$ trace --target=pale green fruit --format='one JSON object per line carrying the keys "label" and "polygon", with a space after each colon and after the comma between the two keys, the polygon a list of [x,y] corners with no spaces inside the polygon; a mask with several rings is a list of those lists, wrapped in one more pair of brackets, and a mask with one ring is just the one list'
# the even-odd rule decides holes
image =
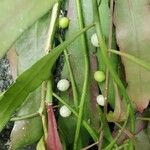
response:
{"label": "pale green fruit", "polygon": [[102,71],[96,71],[94,74],[94,79],[98,82],[103,82],[105,79],[105,73]]}

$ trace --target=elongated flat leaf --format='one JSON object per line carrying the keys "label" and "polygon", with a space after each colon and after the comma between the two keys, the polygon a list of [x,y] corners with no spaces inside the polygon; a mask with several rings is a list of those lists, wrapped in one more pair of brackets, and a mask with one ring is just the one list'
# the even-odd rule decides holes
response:
{"label": "elongated flat leaf", "polygon": [[[150,0],[130,0],[126,1],[118,0],[116,1],[115,10],[115,20],[117,39],[120,50],[142,59],[146,61],[146,62],[150,62],[149,56],[150,54],[149,48],[150,46],[150,32],[149,28],[150,24],[150,12],[149,8]],[[150,72],[147,71],[140,66],[124,58],[122,58],[123,63],[125,67],[126,76],[126,80],[128,84],[127,89],[128,94],[130,97],[137,110],[142,112],[144,110],[143,109],[147,107],[150,99]]]}
{"label": "elongated flat leaf", "polygon": [[[80,37],[78,40],[77,40],[68,47],[68,50],[69,58],[75,81],[77,89],[78,99],[78,105],[80,102],[82,91],[84,80],[85,68],[84,51],[83,53],[84,46],[83,39],[82,41]],[[93,76],[91,72],[92,78],[91,80],[90,74],[89,77],[89,83],[87,92],[86,96],[84,114],[84,119],[87,120],[91,121],[92,126],[96,128],[97,130],[99,127],[99,118],[97,113],[96,112],[96,97],[98,94],[98,88],[97,84],[93,83],[90,82],[93,78]],[[77,122],[75,117],[73,116],[68,117],[66,122],[66,118],[62,118],[60,115],[58,124],[61,129],[66,137],[68,144],[67,142],[67,147],[68,149],[72,149],[72,145],[73,145],[76,127]],[[70,22],[68,30],[65,37],[66,40],[70,38],[70,36],[75,34],[79,29],[79,22],[76,3],[76,0],[71,0],[70,2],[69,0],[68,11],[68,16],[70,20]],[[92,23],[92,8],[91,1],[89,0],[83,0],[82,3],[82,8],[84,15],[84,19],[85,25],[90,23],[91,21]],[[78,145],[78,149],[80,149],[88,144],[89,140],[89,136],[85,130],[81,127],[81,132],[79,141]],[[61,93],[61,97],[65,100],[67,101],[69,100],[70,105],[74,107],[73,96],[73,92],[71,87],[67,92]],[[65,61],[63,70],[61,76],[63,78],[69,79],[70,81],[70,76],[67,64]],[[92,51],[90,42],[90,38],[88,38],[86,42],[89,43],[88,52],[91,53]],[[92,31],[91,31],[87,33],[88,37],[92,36]]]}
{"label": "elongated flat leaf", "polygon": [[[108,46],[109,35],[110,33],[109,32],[110,20],[111,14],[109,6],[109,1],[107,0],[101,0],[101,3],[99,7],[99,12],[101,20],[101,23],[103,35],[105,38],[107,44]],[[113,82],[111,77],[110,76],[109,82],[108,95],[108,99],[109,103],[112,107],[113,109],[115,105],[115,98]],[[99,66],[99,70],[103,70],[106,74],[106,66],[103,60],[102,53],[101,55],[101,50],[98,50],[97,55],[98,62]],[[111,55],[111,59],[112,63],[113,66],[116,71],[118,70],[118,57],[114,55]],[[99,86],[103,95],[105,92],[105,82],[101,83],[100,82]],[[114,30],[111,32],[113,32],[112,39],[112,47],[114,48],[116,47],[114,34]]]}
{"label": "elongated flat leaf", "polygon": [[0,132],[4,126],[18,107],[24,102],[27,96],[41,84],[44,80],[48,79],[49,76],[52,68],[56,60],[63,50],[80,35],[88,29],[92,27],[91,25],[79,32],[69,40],[65,42],[56,48],[49,54],[40,59],[40,60],[28,69],[22,74],[18,77],[15,83],[5,92],[3,97],[0,101],[0,111],[1,109],[0,116]]}
{"label": "elongated flat leaf", "polygon": [[[17,59],[18,57],[17,70],[19,76],[20,74],[31,66],[43,56],[45,55],[44,49],[48,37],[47,33],[49,24],[49,15],[46,15],[35,23],[32,27],[25,32],[19,39],[16,44]],[[34,143],[38,141],[42,135],[43,131],[42,128],[41,119],[39,116],[34,118],[25,120],[17,121],[15,122],[14,127],[11,133],[11,145],[12,149],[17,149],[23,146],[28,145]],[[37,112],[39,109],[41,101],[41,88],[38,88],[38,89],[31,93],[29,97],[27,99],[25,103],[21,108],[17,114],[17,116],[21,116],[31,114]]]}
{"label": "elongated flat leaf", "polygon": [[3,56],[13,43],[23,32],[26,29],[34,23],[38,18],[42,17],[45,13],[49,11],[53,5],[57,0],[29,0],[31,1],[25,0],[1,0],[0,3],[0,58]]}

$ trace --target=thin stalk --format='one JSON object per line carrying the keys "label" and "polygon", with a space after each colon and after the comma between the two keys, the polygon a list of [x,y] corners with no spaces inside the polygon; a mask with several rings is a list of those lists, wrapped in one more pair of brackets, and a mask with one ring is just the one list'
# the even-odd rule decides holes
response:
{"label": "thin stalk", "polygon": [[[128,130],[127,130],[125,127],[123,131],[133,142],[135,139],[135,138],[133,134]],[[122,127],[119,123],[115,122],[114,122],[116,126],[120,128],[121,130],[122,128]]]}
{"label": "thin stalk", "polygon": [[[112,21],[113,17],[112,18],[113,14],[113,7],[114,1],[112,0],[110,0],[110,17],[109,32],[108,47],[108,49],[111,49],[112,47],[112,36],[113,22],[112,24],[113,19]],[[107,67],[106,71],[106,75],[105,88],[104,98],[105,98],[104,113],[106,115],[107,115],[107,111],[108,99],[108,95],[109,81],[109,70]],[[111,53],[108,53],[108,57],[111,57]]]}
{"label": "thin stalk", "polygon": [[11,121],[18,121],[22,120],[29,119],[39,116],[39,112],[35,112],[35,113],[25,115],[11,118],[10,122]]}
{"label": "thin stalk", "polygon": [[128,105],[127,108],[127,116],[128,116],[121,129],[118,134],[115,138],[105,149],[106,150],[111,150],[116,142],[117,142],[118,138],[120,137],[124,130],[127,124],[130,111],[130,105]]}
{"label": "thin stalk", "polygon": [[150,121],[150,118],[144,117],[137,117],[138,120],[149,121]]}
{"label": "thin stalk", "polygon": [[103,145],[104,135],[104,130],[102,130],[99,138],[98,149],[99,150],[101,150]]}
{"label": "thin stalk", "polygon": [[[64,51],[64,54],[67,66],[69,71],[70,79],[72,87],[73,95],[74,104],[77,109],[78,106],[78,96],[77,89],[74,77],[72,69],[70,62],[70,60],[68,54],[68,50],[67,47]],[[60,42],[62,43],[63,41],[61,37],[59,37]]]}
{"label": "thin stalk", "polygon": [[113,68],[109,59],[107,53],[108,52],[106,44],[102,34],[101,26],[100,21],[100,17],[98,11],[98,9],[97,0],[92,0],[93,6],[93,13],[95,25],[97,34],[101,49],[103,58],[105,63],[107,66],[111,75],[116,83],[117,83],[120,88],[125,99],[125,102],[131,106],[130,112],[131,124],[131,131],[134,132],[135,130],[135,119],[134,112],[130,99],[126,93],[126,90],[124,86],[119,78],[117,74]]}
{"label": "thin stalk", "polygon": [[[45,90],[46,82],[43,82],[42,85],[42,94],[41,103],[39,111],[41,117],[43,128],[44,133],[44,137],[45,141],[47,140],[48,132],[47,121],[47,117],[44,115],[46,114],[45,109],[45,97],[46,99],[46,103],[51,103],[52,101],[52,93],[51,88],[52,90],[52,84],[50,80],[47,84],[47,91]],[[46,54],[49,53],[50,45],[52,46],[53,41],[54,37],[54,35],[56,28],[56,23],[59,10],[59,5],[61,4],[57,3],[53,6],[51,18],[49,24],[47,38],[48,36],[44,50]],[[45,91],[46,93],[46,98],[45,95]]]}
{"label": "thin stalk", "polygon": [[46,54],[49,53],[50,50],[52,49],[53,43],[54,38],[57,25],[57,20],[60,8],[60,3],[61,2],[57,3],[53,6],[51,18],[50,22],[50,26],[49,24],[50,28],[48,30],[48,37],[50,38],[48,38],[46,43],[45,52]]}
{"label": "thin stalk", "polygon": [[96,142],[82,149],[83,150],[87,150],[98,144],[100,142]]}
{"label": "thin stalk", "polygon": [[[55,3],[54,7],[53,5],[52,13],[49,26],[48,33],[47,44],[46,42],[45,52],[46,54],[50,52],[51,51],[53,47],[53,43],[56,29],[57,25],[57,19],[59,14],[60,8],[60,2],[56,2],[58,3]],[[50,104],[51,106],[52,102],[52,78],[51,80],[52,76],[51,74],[50,77],[50,78],[48,82],[47,83],[46,101],[46,104],[48,105]]]}
{"label": "thin stalk", "polygon": [[53,98],[52,93],[53,93],[52,88],[52,80],[50,78],[47,82],[46,96],[46,101],[45,99],[46,105],[52,105],[52,96]]}
{"label": "thin stalk", "polygon": [[[97,142],[98,141],[98,137],[95,131],[96,130],[93,130],[87,122],[83,120],[82,123],[85,128],[89,133],[95,142]],[[79,118],[79,116],[77,112],[68,104],[61,98],[57,95],[58,94],[53,93],[53,96],[59,101],[66,106],[67,106],[68,109],[78,118]]]}
{"label": "thin stalk", "polygon": [[45,114],[45,82],[42,83],[41,92],[41,104],[40,105],[39,112],[41,119],[43,127],[44,136],[44,140],[46,141],[48,133],[47,120]]}
{"label": "thin stalk", "polygon": [[[48,123],[48,128],[47,130],[48,134],[46,138],[47,149],[48,147],[48,150],[51,144],[51,139],[49,139],[51,135],[53,136],[52,139],[53,137],[54,143],[53,142],[55,148],[56,146],[57,148],[57,145],[55,139],[55,132],[52,128],[52,132],[51,129],[52,127],[53,129],[56,124],[55,118],[52,106],[52,100],[53,96],[52,95],[53,91],[52,86],[52,75],[50,72],[50,77],[48,81],[47,80],[46,91],[46,99],[45,101],[47,108],[48,121],[47,125]],[[60,6],[60,2],[58,2],[53,6],[51,18],[49,26],[48,33],[47,43],[45,49],[45,53],[47,54],[51,51],[53,47],[53,43],[55,34],[55,31],[57,26],[56,22],[57,24],[57,19],[59,14]],[[60,145],[60,149],[62,145],[61,145],[60,141],[58,141],[58,148]]]}
{"label": "thin stalk", "polygon": [[142,60],[137,57],[134,56],[127,53],[121,52],[116,50],[110,49],[108,51],[115,54],[122,56],[132,61],[142,67],[149,71],[150,71],[150,63],[146,62]]}
{"label": "thin stalk", "polygon": [[105,129],[104,125],[106,120],[105,117],[105,116],[102,111],[99,107],[98,105],[97,107],[99,114],[101,125],[101,129],[99,139],[98,146],[98,150],[101,150],[103,143],[104,134],[105,130],[104,127]]}
{"label": "thin stalk", "polygon": [[[103,132],[102,134],[104,134],[106,140],[107,139],[110,143],[113,139],[113,138],[108,125],[107,121],[103,112],[99,106],[97,104],[97,109],[99,113],[101,125],[101,131],[100,132],[104,131]],[[101,149],[102,143],[100,140],[102,135],[100,135],[99,142],[100,142],[100,146],[99,146]],[[118,147],[116,143],[115,145],[116,149]]]}
{"label": "thin stalk", "polygon": [[124,144],[120,146],[119,146],[117,150],[121,150],[129,145],[130,144],[126,143]]}
{"label": "thin stalk", "polygon": [[[87,90],[88,82],[89,65],[89,60],[87,48],[86,37],[85,33],[83,34],[82,34],[81,38],[83,45],[83,51],[85,63],[85,69],[84,80],[82,92],[79,106],[79,116],[77,120],[77,124],[76,129],[74,142],[73,149],[76,150],[77,148],[78,141],[79,139],[80,131],[83,115],[85,100]],[[79,28],[82,30],[84,27],[84,22],[83,13],[82,11],[81,0],[76,0],[76,5],[78,17],[79,23]]]}
{"label": "thin stalk", "polygon": [[[107,113],[108,109],[107,111],[108,103],[108,96],[109,82],[109,75],[110,77],[109,73],[109,69],[107,67],[106,71],[106,75],[105,86],[104,97],[105,101],[104,106],[104,110],[105,120],[106,118]],[[112,0],[110,0],[110,17],[109,30],[109,34],[108,45],[108,49],[111,49],[112,45],[112,33],[113,23],[112,24],[113,19],[112,21],[113,17],[112,18],[113,14],[113,5],[114,1]],[[104,131],[102,131],[100,135],[100,140],[101,138],[98,148],[100,150],[102,147],[103,143]],[[110,54],[109,52],[108,57],[111,57],[111,53]]]}

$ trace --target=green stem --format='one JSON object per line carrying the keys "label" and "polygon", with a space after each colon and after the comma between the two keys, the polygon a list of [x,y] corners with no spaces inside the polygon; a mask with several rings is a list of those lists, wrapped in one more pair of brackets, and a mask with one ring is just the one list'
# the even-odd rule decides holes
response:
{"label": "green stem", "polygon": [[50,21],[50,26],[49,24],[50,28],[48,30],[48,37],[46,45],[45,50],[46,53],[50,53],[48,52],[52,49],[53,45],[53,44],[55,33],[57,26],[57,19],[59,14],[60,8],[60,2],[57,3],[53,6],[52,13]]}
{"label": "green stem", "polygon": [[48,133],[46,132],[48,132],[47,121],[45,114],[45,82],[43,82],[41,88],[41,104],[40,105],[39,112],[41,119],[43,127],[44,136],[44,140],[46,141]]}
{"label": "green stem", "polygon": [[106,64],[108,69],[109,69],[110,73],[112,76],[115,82],[117,83],[121,90],[127,104],[130,104],[131,108],[130,110],[131,124],[131,131],[134,132],[135,130],[135,119],[134,112],[130,99],[126,93],[126,90],[124,86],[118,76],[116,72],[113,68],[107,54],[108,50],[107,52],[107,47],[104,39],[102,33],[100,21],[100,17],[98,11],[98,9],[97,0],[92,0],[93,6],[93,13],[95,25],[97,34],[101,49],[103,58],[105,63]]}
{"label": "green stem", "polygon": [[100,142],[96,142],[82,149],[83,150],[88,150],[98,144]]}
{"label": "green stem", "polygon": [[[99,141],[98,140],[98,137],[96,131],[95,133],[95,129],[94,131],[87,122],[83,120],[82,123],[85,128],[89,133],[95,142]],[[66,106],[67,106],[68,109],[78,118],[79,118],[79,116],[77,112],[68,104],[56,94],[54,93],[53,92],[53,96],[63,104]]]}
{"label": "green stem", "polygon": [[[101,125],[101,129],[103,130],[105,139],[107,139],[110,143],[113,139],[112,134],[109,127],[105,116],[103,112],[99,106],[97,104],[97,109],[99,114]],[[117,144],[114,145],[117,147]]]}
{"label": "green stem", "polygon": [[144,61],[132,55],[122,52],[115,50],[112,49],[108,50],[108,51],[113,53],[124,57],[130,60],[144,68],[149,71],[150,71],[150,63]]}
{"label": "green stem", "polygon": [[[57,3],[53,6],[51,18],[49,27],[48,32],[48,36],[47,43],[45,48],[45,52],[48,53],[52,50],[53,46],[53,43],[56,29],[57,25],[57,21],[60,9],[60,2]],[[47,81],[47,85],[46,98],[46,104],[49,105],[47,104],[52,104],[52,91],[53,93],[52,88],[52,75],[50,75],[50,79]]]}
{"label": "green stem", "polygon": [[[83,116],[84,108],[86,94],[87,90],[88,82],[89,64],[89,60],[87,48],[86,37],[85,33],[83,34],[82,34],[81,38],[83,45],[83,51],[85,63],[85,69],[84,80],[82,92],[79,106],[79,117],[78,117],[76,129],[74,142],[73,149],[76,150],[77,148],[78,140],[79,138],[81,125]],[[84,27],[84,22],[82,8],[81,4],[81,0],[76,0],[76,5],[78,16],[79,24],[79,28],[82,30]]]}
{"label": "green stem", "polygon": [[117,150],[121,150],[129,145],[130,144],[126,143],[124,144],[120,146],[119,146]]}
{"label": "green stem", "polygon": [[32,118],[39,116],[39,112],[35,112],[35,113],[25,115],[16,117],[14,117],[9,121],[18,121]]}
{"label": "green stem", "polygon": [[[113,6],[114,2],[113,0],[110,0],[110,16],[109,31],[109,35],[108,44],[108,48],[111,49],[112,45],[112,37],[113,23],[113,10],[114,4]],[[105,91],[104,95],[105,101],[104,110],[105,116],[107,114],[107,110],[108,100],[108,96],[109,82],[109,70],[107,67],[106,71],[106,75],[105,86]],[[109,52],[108,57],[111,57],[111,53],[110,54]]]}
{"label": "green stem", "polygon": [[47,105],[52,104],[52,96],[53,98],[52,93],[53,93],[52,88],[52,80],[50,78],[47,82],[46,95],[46,101],[45,101]]}
{"label": "green stem", "polygon": [[149,121],[150,121],[150,118],[144,117],[137,117],[138,120]]}
{"label": "green stem", "polygon": [[[134,143],[135,138],[133,134],[128,130],[127,130],[125,127],[123,131],[125,135],[126,134]],[[122,128],[123,127],[119,124],[120,123],[114,122],[116,126],[120,128],[121,130]]]}
{"label": "green stem", "polygon": [[[115,138],[105,149],[106,150],[111,150],[114,145],[123,132],[125,128],[128,121],[128,119],[127,118],[126,120],[123,125],[117,136]],[[128,117],[126,118],[130,117],[129,116],[130,110],[130,105],[128,105],[127,110],[127,115]]]}
{"label": "green stem", "polygon": [[[110,77],[109,70],[107,67],[106,71],[106,75],[105,86],[104,97],[105,101],[104,106],[104,120],[106,123],[106,117],[108,109],[107,106],[108,108],[108,94],[109,90],[108,92],[109,88],[109,79]],[[111,49],[112,45],[112,36],[113,22],[112,24],[113,20],[112,21],[113,17],[113,7],[114,1],[112,0],[110,0],[110,16],[109,31],[109,35],[108,44],[108,48]],[[99,150],[102,149],[103,144],[104,132],[103,130],[100,135],[100,139],[102,139],[98,141],[100,141],[98,147]],[[110,52],[108,56],[110,59],[111,55]]]}
{"label": "green stem", "polygon": [[[47,83],[47,89],[45,92],[45,90],[46,83],[45,81],[42,85],[42,92],[41,96],[42,94],[40,109],[39,107],[39,112],[41,117],[43,128],[44,134],[44,138],[46,142],[48,134],[47,119],[45,109],[45,102],[48,104],[48,103],[52,103],[52,84],[50,79]],[[50,52],[49,51],[52,47],[53,40],[54,38],[54,34],[56,29],[56,25],[57,19],[59,13],[59,9],[60,3],[55,3],[55,5],[53,6],[51,18],[49,24],[48,32],[47,37],[47,39],[44,51],[45,51],[46,54]],[[46,92],[46,97],[45,97],[45,93]],[[46,102],[45,99],[45,98],[46,98]]]}
{"label": "green stem", "polygon": [[[72,87],[73,95],[74,104],[77,109],[78,106],[78,96],[77,89],[74,77],[72,69],[69,58],[68,53],[67,47],[64,51],[65,58],[67,66],[69,71],[70,79]],[[59,37],[60,42],[62,43],[63,41],[61,37]]]}
{"label": "green stem", "polygon": [[104,137],[104,130],[102,130],[100,134],[99,139],[98,150],[101,150],[103,145]]}

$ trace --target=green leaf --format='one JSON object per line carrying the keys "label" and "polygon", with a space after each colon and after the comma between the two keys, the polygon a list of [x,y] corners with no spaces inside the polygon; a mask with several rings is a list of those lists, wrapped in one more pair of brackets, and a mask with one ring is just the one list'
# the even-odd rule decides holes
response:
{"label": "green leaf", "polygon": [[42,137],[38,143],[36,149],[37,150],[46,150],[45,145],[44,137],[42,135]]}
{"label": "green leaf", "polygon": [[[109,1],[107,0],[101,0],[101,3],[99,7],[99,13],[101,20],[101,24],[103,35],[106,41],[106,42],[108,46],[109,35],[110,33],[109,32],[110,20],[111,14],[109,6]],[[113,109],[115,106],[115,94],[113,82],[112,78],[110,75],[109,82],[108,95],[108,99],[109,103],[112,107]],[[103,70],[106,74],[106,65],[105,65],[101,52],[102,54],[100,47],[99,50],[97,52],[97,57],[99,66],[99,70]],[[113,68],[117,71],[118,71],[118,56],[116,56],[113,54],[112,54],[110,59],[112,63]],[[105,91],[105,82],[101,83],[99,83],[99,86],[103,95],[104,95]],[[112,41],[112,47],[114,48],[116,47],[116,43],[114,34],[114,30],[113,28]]]}
{"label": "green leaf", "polygon": [[[77,91],[77,97],[78,105],[80,102],[82,91],[84,81],[85,69],[85,64],[83,48],[84,50],[84,44],[82,38],[80,37],[73,43],[69,46],[68,47],[69,60],[72,70],[75,81],[75,83]],[[96,96],[95,95],[98,95],[98,88],[97,86],[95,91],[90,89],[90,88],[93,83],[93,75],[92,78],[89,76],[89,81],[88,90],[86,96],[84,114],[84,120],[89,120],[94,128],[98,130],[99,126],[99,117],[97,113],[96,114]],[[58,123],[66,138],[68,143],[67,144],[68,148],[72,147],[74,140],[75,133],[77,121],[73,116],[68,117],[66,123],[66,119],[61,117],[59,117],[59,121]],[[69,1],[68,12],[68,16],[70,20],[70,22],[68,30],[66,35],[65,38],[67,40],[79,30],[79,20],[77,10],[76,1],[74,0],[73,1]],[[85,25],[89,24],[92,20],[92,14],[91,1],[89,0],[82,0],[82,5],[84,16]],[[73,93],[74,95],[73,87],[66,92],[61,93],[61,95],[62,99],[68,102],[69,100],[69,104],[73,107],[77,105],[73,101],[74,98]],[[89,136],[90,137],[85,129],[81,127],[81,132],[78,147],[78,149],[80,149],[88,144],[89,140]],[[71,80],[67,62],[65,60],[63,70],[61,74],[61,78],[65,78]],[[89,43],[88,48],[89,53],[92,53],[91,49],[90,38],[88,38],[86,42]],[[93,31],[88,31],[87,34],[88,37],[91,37]],[[87,17],[87,13],[89,14]],[[94,95],[95,97],[92,97]]]}
{"label": "green leaf", "polygon": [[[150,1],[144,0],[140,1],[140,0],[135,1],[133,0],[126,1],[118,0],[117,2],[116,0],[115,11],[115,19],[116,31],[117,39],[120,50],[124,52],[139,58],[149,63],[150,61],[149,57],[150,53],[149,49],[150,45],[150,37],[149,39],[150,32],[149,28],[150,22],[149,3]],[[122,60],[125,67],[126,79],[126,80],[128,84],[127,88],[127,92],[137,110],[141,112],[148,106],[150,98],[150,91],[149,93],[150,85],[150,72],[139,66],[131,61],[126,59],[122,57]]]}
{"label": "green leaf", "polygon": [[30,26],[38,19],[48,12],[52,7],[53,5],[57,0],[29,0],[31,1],[25,0],[3,0],[1,1],[0,2],[0,58],[4,55],[11,46],[20,35]]}
{"label": "green leaf", "polygon": [[64,49],[65,48],[74,41],[77,37],[90,28],[94,26],[93,25],[89,25],[89,26],[80,31],[74,36],[69,40],[64,42],[64,43],[54,49],[51,53],[47,55],[42,58],[18,77],[15,83],[5,92],[3,97],[0,101],[0,111],[1,109],[0,116],[0,132],[10,118],[12,114],[16,111],[17,108],[21,106],[21,105],[25,100],[29,94],[30,93],[38,87],[44,80],[48,79],[49,76],[52,68],[56,60],[61,53]]}
{"label": "green leaf", "polygon": [[[44,49],[48,37],[47,32],[49,24],[49,20],[50,16],[46,15],[38,21],[20,37],[16,44],[17,60],[18,58],[17,69],[18,75],[30,67],[43,56],[45,55]],[[17,121],[15,122],[14,127],[11,133],[11,145],[12,149],[17,149],[23,146],[31,144],[36,142],[39,140],[43,133],[41,120],[40,116],[34,118],[25,120]],[[41,88],[38,88],[38,89],[31,93],[26,100],[26,101],[17,114],[17,117],[26,115],[34,113],[38,111],[40,107],[41,99]]]}
{"label": "green leaf", "polygon": [[[38,116],[35,117],[30,119],[29,119],[18,121],[15,122],[13,129],[11,133],[11,141],[10,145],[12,149],[18,149],[23,147],[24,146],[32,144],[36,142],[40,139],[43,134],[43,130],[41,120],[42,119]],[[35,90],[37,91],[32,92],[26,100],[26,101],[17,114],[18,118],[20,116],[26,115],[32,113],[33,113],[38,110],[40,104],[39,103],[41,99],[40,96],[40,89]]]}

